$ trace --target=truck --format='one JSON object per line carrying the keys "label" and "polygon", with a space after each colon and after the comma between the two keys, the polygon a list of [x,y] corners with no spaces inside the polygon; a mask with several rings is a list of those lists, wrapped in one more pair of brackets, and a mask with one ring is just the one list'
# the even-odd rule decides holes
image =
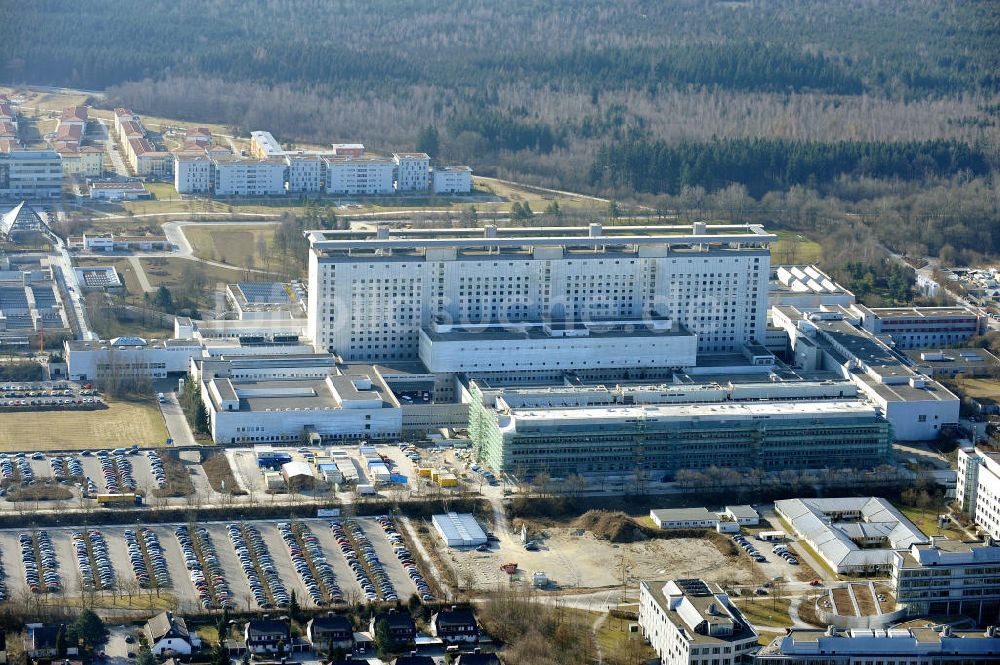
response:
{"label": "truck", "polygon": [[98,494],[96,498],[99,505],[106,507],[112,507],[126,505],[130,505],[139,506],[143,505],[143,496],[133,493],[119,493],[115,494]]}

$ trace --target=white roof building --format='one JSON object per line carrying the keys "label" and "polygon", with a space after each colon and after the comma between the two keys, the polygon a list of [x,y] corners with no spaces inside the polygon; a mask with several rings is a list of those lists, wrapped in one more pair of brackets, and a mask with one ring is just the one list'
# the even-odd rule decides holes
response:
{"label": "white roof building", "polygon": [[472,514],[461,514],[453,512],[443,514],[432,515],[432,523],[441,537],[449,547],[473,547],[487,543],[487,536]]}
{"label": "white roof building", "polygon": [[810,544],[827,564],[838,573],[846,574],[887,572],[892,565],[894,549],[908,548],[915,543],[925,543],[929,540],[915,525],[886,500],[878,497],[848,497],[850,498],[794,499],[775,501],[776,512],[790,522],[796,533]]}

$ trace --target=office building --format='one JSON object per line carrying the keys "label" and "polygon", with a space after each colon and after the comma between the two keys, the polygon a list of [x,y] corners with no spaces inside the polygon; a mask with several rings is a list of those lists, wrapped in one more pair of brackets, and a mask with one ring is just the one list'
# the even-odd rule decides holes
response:
{"label": "office building", "polygon": [[902,441],[932,440],[938,438],[943,427],[959,423],[959,399],[945,387],[927,376],[917,372],[897,356],[878,336],[862,327],[862,316],[854,307],[822,306],[817,309],[801,309],[786,305],[778,305],[771,308],[771,323],[785,330],[789,338],[793,365],[804,371],[832,371],[855,383],[872,403],[878,406],[892,425],[895,438]]}
{"label": "office building", "polygon": [[58,198],[61,194],[63,176],[61,158],[57,152],[50,150],[19,150],[0,154],[0,198],[23,200]]}
{"label": "office building", "polygon": [[922,307],[870,308],[855,303],[853,307],[861,316],[861,326],[873,334],[888,337],[894,348],[903,349],[954,346],[986,332],[986,317],[964,307]]}
{"label": "office building", "polygon": [[472,169],[467,166],[448,166],[444,167],[435,167],[432,171],[432,188],[434,193],[467,193],[471,192],[472,186]]}
{"label": "office building", "polygon": [[117,201],[129,201],[141,199],[146,199],[152,197],[142,181],[93,181],[88,186],[90,199]]}
{"label": "office building", "polygon": [[978,527],[994,539],[1000,539],[1000,453],[991,449],[978,447],[973,449],[959,448],[957,464],[958,468],[956,488],[956,498],[962,508]]}
{"label": "office building", "polygon": [[427,191],[430,186],[430,157],[424,153],[393,153],[393,161],[395,165],[395,191],[402,192]]}
{"label": "office building", "polygon": [[840,397],[846,387],[842,384],[783,385],[767,383],[737,386],[666,384],[587,386],[494,387],[484,380],[470,379],[468,386],[470,439],[478,459],[494,470],[529,477],[543,471],[557,478],[571,474],[634,477],[638,468],[651,480],[672,479],[677,470],[716,467],[771,470],[877,466],[890,460],[891,428],[872,406],[853,397]]}
{"label": "office building", "polygon": [[334,352],[347,360],[417,359],[421,330],[436,322],[460,324],[549,324],[554,328],[592,322],[634,320],[650,317],[668,319],[698,338],[698,352],[734,352],[763,337],[765,331],[769,244],[776,238],[758,226],[603,227],[595,223],[588,228],[436,229],[427,230],[319,231],[310,232],[309,287],[309,333],[318,350]]}
{"label": "office building", "polygon": [[886,574],[892,569],[896,550],[927,543],[928,539],[915,525],[886,500],[878,497],[847,497],[843,498],[817,498],[780,500],[775,502],[775,511],[789,522],[798,537],[806,541],[830,568],[840,574],[856,575]]}
{"label": "office building", "polygon": [[356,157],[335,155],[323,158],[326,168],[326,180],[325,189],[328,194],[359,195],[376,195],[392,193],[395,164],[391,159],[367,156]]}
{"label": "office building", "polygon": [[402,434],[402,412],[390,389],[375,371],[343,373],[330,367],[330,373],[322,379],[235,380],[221,377],[206,378],[203,374],[201,389],[203,401],[208,412],[212,439],[218,443],[284,443],[304,441],[361,440],[394,440]]}
{"label": "office building", "polygon": [[718,585],[697,579],[680,579],[667,581],[641,581],[640,586],[639,626],[645,638],[656,652],[662,665],[737,665],[745,662],[757,648],[757,632],[751,624]]}
{"label": "office building", "polygon": [[946,626],[934,626],[928,623],[912,623],[908,625],[882,630],[849,629],[843,632],[832,627],[825,629],[790,629],[787,634],[778,637],[754,655],[753,665],[994,665],[1000,661],[1000,639],[993,628],[982,631],[958,631]]}
{"label": "office building", "polygon": [[305,319],[304,289],[300,283],[287,284],[275,282],[243,282],[227,285],[225,291],[228,308],[241,320],[274,320]]}
{"label": "office building", "polygon": [[996,625],[1000,619],[1000,548],[992,543],[955,541],[945,538],[932,538],[929,543],[914,543],[907,549],[894,551],[891,572],[891,582],[894,588],[897,607],[906,608],[911,615],[968,616],[981,625]]}

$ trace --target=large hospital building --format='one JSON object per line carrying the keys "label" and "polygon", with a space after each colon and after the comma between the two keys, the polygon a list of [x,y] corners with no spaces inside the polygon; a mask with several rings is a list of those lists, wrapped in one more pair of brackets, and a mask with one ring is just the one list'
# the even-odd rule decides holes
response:
{"label": "large hospital building", "polygon": [[318,351],[333,352],[345,359],[373,361],[417,359],[421,330],[439,322],[477,336],[484,324],[553,324],[561,326],[599,322],[661,318],[672,320],[697,337],[698,352],[734,351],[753,339],[763,338],[766,321],[769,244],[776,239],[758,226],[609,227],[595,224],[581,228],[499,228],[398,230],[382,227],[377,231],[318,231],[310,233],[309,294],[309,332]]}

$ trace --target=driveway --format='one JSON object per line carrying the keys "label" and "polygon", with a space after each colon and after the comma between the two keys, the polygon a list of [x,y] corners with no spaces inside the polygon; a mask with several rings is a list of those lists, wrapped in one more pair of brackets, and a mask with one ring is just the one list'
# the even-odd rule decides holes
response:
{"label": "driveway", "polygon": [[160,403],[160,409],[165,421],[169,435],[175,445],[195,445],[196,441],[178,400],[176,392],[164,393],[166,400]]}

